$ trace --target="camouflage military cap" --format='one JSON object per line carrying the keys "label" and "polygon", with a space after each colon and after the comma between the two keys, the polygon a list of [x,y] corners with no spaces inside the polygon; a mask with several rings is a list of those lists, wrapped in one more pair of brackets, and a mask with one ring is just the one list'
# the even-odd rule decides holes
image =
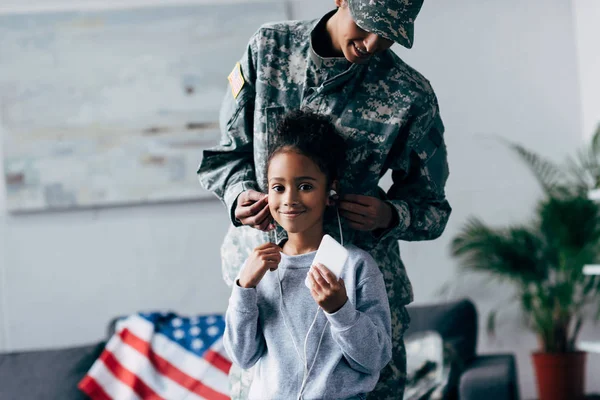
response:
{"label": "camouflage military cap", "polygon": [[411,48],[413,44],[414,26],[414,22],[423,4],[423,0],[348,0],[348,4],[350,12],[356,24],[362,29],[398,43],[407,48]]}

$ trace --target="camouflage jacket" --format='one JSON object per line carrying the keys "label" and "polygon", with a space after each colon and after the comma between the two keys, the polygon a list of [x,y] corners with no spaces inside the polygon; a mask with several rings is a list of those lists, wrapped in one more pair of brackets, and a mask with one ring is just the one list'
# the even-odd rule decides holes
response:
{"label": "camouflage jacket", "polygon": [[[378,263],[384,275],[390,299],[395,298],[398,304],[408,304],[412,299],[412,290],[399,254],[398,240],[412,241],[435,239],[445,228],[451,209],[446,199],[444,189],[448,174],[446,150],[443,138],[444,127],[440,118],[436,97],[428,81],[389,50],[376,55],[365,65],[351,64],[344,58],[321,58],[313,49],[311,35],[317,24],[327,21],[329,14],[319,21],[289,21],[264,25],[251,38],[239,63],[244,86],[230,84],[221,109],[220,120],[222,131],[220,146],[205,151],[198,171],[200,183],[223,201],[230,213],[233,223],[222,246],[223,270],[226,283],[231,284],[243,262],[253,248],[269,240],[268,234],[244,226],[240,227],[233,216],[238,195],[249,188],[267,193],[265,165],[269,140],[278,120],[286,111],[300,108],[330,116],[347,142],[346,167],[340,180],[340,192],[375,196],[390,202],[398,214],[398,225],[377,236],[370,232],[357,232],[344,225],[344,239],[370,252]],[[377,184],[388,168],[392,170],[393,184],[386,194]],[[334,212],[325,218],[325,231],[339,238]],[[277,228],[277,242],[285,236],[285,232]]]}

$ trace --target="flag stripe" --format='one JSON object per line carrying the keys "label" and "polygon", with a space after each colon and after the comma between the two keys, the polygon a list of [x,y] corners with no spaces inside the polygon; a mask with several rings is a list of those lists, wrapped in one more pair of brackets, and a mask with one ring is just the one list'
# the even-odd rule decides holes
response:
{"label": "flag stripe", "polygon": [[213,350],[210,349],[205,352],[204,357],[211,364],[222,371],[226,374],[228,374],[231,366],[231,362],[221,355]]}
{"label": "flag stripe", "polygon": [[[127,400],[140,400],[140,397],[134,392],[132,388],[126,385],[115,377],[106,367],[104,363],[98,360],[93,365],[88,374],[88,376],[93,377],[97,383],[101,386],[104,391],[109,397],[110,399]],[[96,400],[97,399],[90,394],[88,394],[92,399]]]}
{"label": "flag stripe", "polygon": [[153,324],[141,317],[137,316],[133,316],[127,319],[126,328],[133,334],[139,338],[147,342],[151,342],[152,351],[157,355],[177,366],[181,371],[189,376],[196,377],[202,377],[201,380],[204,384],[208,384],[215,390],[221,393],[229,393],[229,388],[228,373],[225,373],[219,369],[215,368],[206,360],[189,351],[162,334],[154,332]]}
{"label": "flag stripe", "polygon": [[101,385],[99,385],[97,381],[89,375],[86,375],[82,381],[78,384],[78,388],[90,397],[96,400],[112,400],[110,396],[104,391]]}
{"label": "flag stripe", "polygon": [[130,371],[135,371],[136,375],[150,387],[155,392],[167,399],[201,400],[201,398],[159,371],[152,362],[153,355],[146,356],[130,345],[122,340],[120,334],[114,336],[117,340],[106,346],[106,350],[112,353],[115,358],[119,361],[124,368]]}
{"label": "flag stripe", "polygon": [[229,383],[228,374],[231,363],[223,347],[222,338],[224,323],[222,316],[210,315],[202,317],[181,317],[173,313],[156,313],[133,314],[117,323],[116,332],[108,342],[103,352],[77,386],[93,400],[162,400],[166,399],[207,400],[229,400]]}
{"label": "flag stripe", "polygon": [[135,349],[150,360],[155,368],[158,372],[176,382],[190,391],[208,399],[223,400],[228,399],[228,396],[218,392],[190,376],[184,373],[168,361],[152,351],[150,344],[134,335],[127,329],[123,329],[119,334],[123,342]]}
{"label": "flag stripe", "polygon": [[99,358],[113,374],[117,378],[130,387],[143,399],[165,400],[157,394],[135,374],[122,366],[110,351],[104,351]]}

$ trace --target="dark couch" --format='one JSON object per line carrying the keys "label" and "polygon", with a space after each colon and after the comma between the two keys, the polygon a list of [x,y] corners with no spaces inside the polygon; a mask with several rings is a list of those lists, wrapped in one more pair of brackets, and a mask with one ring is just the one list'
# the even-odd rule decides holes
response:
{"label": "dark couch", "polygon": [[[438,332],[452,349],[455,356],[450,376],[452,385],[448,394],[450,399],[471,400],[518,400],[518,395],[515,360],[512,355],[492,355],[480,356],[476,355],[477,330],[477,313],[473,304],[467,300],[438,305],[426,306],[410,306],[411,324],[407,334],[433,330]],[[77,400],[87,398],[77,390],[76,386],[102,351],[105,343],[98,343],[93,345],[56,350],[23,352],[0,354],[0,400]],[[109,333],[114,326],[111,322]]]}
{"label": "dark couch", "polygon": [[519,400],[519,394],[515,357],[511,354],[477,355],[476,350],[478,331],[478,315],[474,305],[469,299],[441,304],[420,306],[408,306],[411,322],[405,336],[426,331],[435,331],[440,334],[446,347],[450,348],[453,361],[450,374],[450,385],[447,399],[474,400]]}

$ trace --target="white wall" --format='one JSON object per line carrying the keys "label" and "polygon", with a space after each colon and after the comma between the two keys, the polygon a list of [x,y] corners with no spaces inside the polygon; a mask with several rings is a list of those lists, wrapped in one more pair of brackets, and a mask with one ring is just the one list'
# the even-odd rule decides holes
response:
{"label": "white wall", "polygon": [[[580,90],[582,107],[582,118],[583,136],[588,141],[600,124],[600,54],[598,42],[600,35],[600,1],[594,0],[572,0],[574,14],[576,42]],[[590,354],[587,374],[588,384],[588,391],[594,390],[600,393],[600,384],[597,378],[600,367],[600,354]],[[583,339],[597,341],[600,337],[600,328],[588,326],[582,335]]]}
{"label": "white wall", "polygon": [[[5,317],[6,300],[5,265],[6,265],[5,258],[6,251],[5,248],[5,213],[6,207],[5,203],[6,201],[5,188],[4,184],[0,184],[0,351],[1,351],[7,348],[6,343],[6,333],[8,325],[8,321]],[[3,155],[3,147],[2,134],[0,131],[0,176],[4,177],[4,165],[2,161]]]}
{"label": "white wall", "polygon": [[[510,287],[484,281],[481,277],[466,274],[459,269],[458,263],[448,258],[448,244],[469,215],[476,215],[493,224],[517,223],[529,217],[539,191],[525,167],[489,135],[496,135],[519,142],[544,155],[558,160],[582,143],[581,100],[577,76],[578,71],[575,34],[571,3],[558,0],[540,0],[499,2],[458,0],[451,3],[427,1],[417,23],[417,38],[414,50],[401,52],[406,60],[422,72],[431,80],[440,100],[442,115],[446,124],[451,176],[448,186],[448,196],[454,210],[444,237],[433,243],[403,245],[410,276],[415,285],[417,301],[429,302],[437,298],[436,289],[450,278],[454,282],[448,297],[468,296],[475,300],[481,316],[479,350],[483,352],[515,352],[517,356],[523,398],[535,397],[535,382],[529,354],[537,347],[535,336],[521,326],[516,306],[505,306],[512,294]],[[484,316],[489,309],[498,306],[502,309],[498,339],[492,340],[485,335]],[[594,377],[600,370],[600,357],[590,355],[587,373],[589,390],[599,392],[600,384]],[[582,334],[582,338],[599,337],[600,329],[589,325]],[[599,35],[586,38],[591,42]]]}
{"label": "white wall", "polygon": [[109,209],[104,210],[7,217],[5,224],[6,235],[4,289],[6,332],[5,344],[8,349],[70,345],[99,339],[104,335],[107,322],[112,317],[141,310],[175,310],[182,313],[224,312],[228,291],[220,278],[219,243],[225,232],[227,221],[223,207],[216,200],[198,203]]}
{"label": "white wall", "polygon": [[[491,223],[517,222],[529,216],[539,191],[526,169],[492,135],[518,141],[550,157],[559,158],[582,142],[582,126],[575,33],[571,4],[562,0],[494,1],[456,0],[451,2],[428,0],[417,22],[415,47],[409,51],[397,49],[402,56],[431,80],[440,100],[442,115],[445,123],[451,173],[447,193],[454,210],[445,235],[435,242],[403,244],[403,253],[418,303],[466,295],[474,298],[481,313],[508,297],[510,288],[480,282],[479,278],[465,276],[448,254],[448,243],[469,215],[476,214]],[[109,317],[142,309],[168,308],[185,313],[221,311],[226,307],[227,290],[220,280],[218,246],[228,223],[221,204],[209,201],[193,204],[163,205],[66,213],[6,217],[0,206],[0,240],[4,230],[6,239],[0,241],[0,278],[4,283],[0,303],[0,318],[4,309],[4,348],[13,349],[67,345],[100,339]],[[528,354],[535,348],[535,338],[513,320],[514,308],[509,308],[501,322],[499,340],[491,343],[482,332],[479,347],[482,352],[500,351],[517,353],[523,396],[534,397],[533,374]],[[293,18],[313,18],[332,8],[333,0],[295,0]],[[600,391],[600,382],[591,381],[592,373],[599,371],[599,364],[591,358],[588,373],[590,389]],[[75,4],[74,0],[39,0],[27,3],[48,5]],[[448,281],[453,281],[452,291],[443,297],[437,292]],[[3,1],[3,7],[20,4],[18,0]]]}
{"label": "white wall", "polygon": [[[427,1],[417,22],[416,43],[412,50],[399,49],[403,58],[429,78],[437,92],[445,125],[451,175],[447,189],[448,196],[453,207],[453,213],[444,236],[437,242],[406,245],[406,255],[418,297],[431,300],[438,286],[457,273],[447,256],[447,244],[469,215],[477,215],[492,223],[517,222],[531,215],[531,207],[540,192],[527,170],[494,136],[516,141],[548,157],[559,159],[581,143],[580,107],[574,35],[569,2],[558,0],[538,0],[501,2],[457,0],[451,3]],[[436,276],[436,284],[431,283],[431,276]]]}
{"label": "white wall", "polygon": [[57,347],[93,342],[105,337],[107,323],[112,317],[144,310],[174,310],[183,314],[220,313],[225,311],[228,291],[220,276],[219,246],[227,225],[224,207],[217,201],[190,203],[12,216],[0,209],[0,313],[1,320],[0,343],[5,350]]}
{"label": "white wall", "polygon": [[[436,289],[450,278],[454,283],[448,297],[468,296],[474,299],[480,312],[480,334],[479,351],[484,352],[513,352],[517,354],[521,391],[524,399],[535,397],[535,382],[529,354],[537,347],[535,336],[521,326],[516,306],[505,306],[512,294],[510,286],[502,286],[462,272],[457,263],[448,257],[448,244],[469,215],[476,215],[493,224],[517,223],[529,217],[539,191],[525,167],[489,135],[496,135],[519,142],[547,156],[558,160],[582,143],[581,99],[579,89],[575,33],[571,3],[558,0],[539,0],[498,2],[458,0],[451,3],[427,1],[417,22],[417,38],[414,50],[401,52],[406,60],[422,72],[431,80],[440,100],[441,110],[446,126],[451,175],[448,186],[448,195],[454,211],[444,236],[437,242],[405,245],[405,258],[418,301],[428,302],[437,298]],[[492,340],[485,335],[484,316],[489,309],[497,306],[504,310],[500,317],[498,339]],[[587,373],[589,391],[599,392],[600,384],[595,377],[600,369],[600,357],[590,355]],[[600,337],[600,329],[589,325],[582,334],[583,338]],[[596,36],[586,36],[589,42],[595,41]]]}
{"label": "white wall", "polygon": [[593,134],[600,123],[600,72],[600,54],[598,42],[598,38],[600,38],[600,1],[594,0],[573,0],[576,40],[578,54],[579,78],[581,91],[582,105],[582,113],[584,134],[587,139]]}

